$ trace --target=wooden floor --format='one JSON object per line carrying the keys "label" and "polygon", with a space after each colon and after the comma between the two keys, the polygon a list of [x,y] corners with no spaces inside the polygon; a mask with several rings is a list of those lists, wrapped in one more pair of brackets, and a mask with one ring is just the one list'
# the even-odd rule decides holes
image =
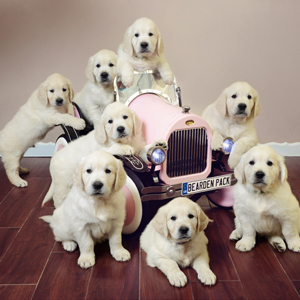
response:
{"label": "wooden floor", "polygon": [[[82,269],[76,264],[80,252],[68,253],[62,249],[60,243],[55,243],[52,232],[47,224],[40,220],[40,216],[53,213],[52,202],[41,208],[41,202],[50,184],[49,165],[50,158],[23,158],[22,165],[31,168],[31,173],[25,177],[29,184],[28,188],[15,188],[8,181],[0,160],[0,299],[112,299],[273,299],[300,299],[300,254],[289,251],[282,253],[276,251],[262,238],[258,239],[256,247],[248,253],[241,253],[234,249],[235,243],[227,239],[233,228],[233,211],[215,207],[207,201],[201,201],[201,206],[209,217],[214,220],[205,231],[209,241],[210,267],[217,277],[217,284],[212,287],[203,286],[198,280],[195,271],[190,268],[184,269],[189,283],[183,288],[172,287],[164,275],[158,269],[147,267],[145,260],[145,253],[139,249],[139,237],[123,236],[123,245],[131,252],[132,258],[129,262],[117,262],[111,257],[107,242],[96,246],[96,266],[87,270]],[[289,174],[289,181],[296,197],[300,201],[300,157],[294,158],[286,158]]]}

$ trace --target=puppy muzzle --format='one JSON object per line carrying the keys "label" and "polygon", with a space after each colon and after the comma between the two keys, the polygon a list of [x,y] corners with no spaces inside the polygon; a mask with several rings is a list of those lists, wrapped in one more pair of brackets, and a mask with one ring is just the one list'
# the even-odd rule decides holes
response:
{"label": "puppy muzzle", "polygon": [[263,186],[267,185],[265,181],[265,173],[262,171],[257,171],[254,175],[254,177],[253,184],[257,186]]}
{"label": "puppy muzzle", "polygon": [[95,181],[92,186],[93,188],[93,195],[99,195],[99,196],[104,194],[102,188],[103,190],[103,186],[104,186],[102,182],[100,181]]}
{"label": "puppy muzzle", "polygon": [[102,83],[110,83],[111,81],[109,74],[107,72],[103,72],[100,74],[99,81]]}
{"label": "puppy muzzle", "polygon": [[126,132],[126,130],[124,126],[118,126],[116,130],[117,130],[117,134],[119,139],[121,139],[127,137],[128,135]]}
{"label": "puppy muzzle", "polygon": [[60,98],[58,98],[55,100],[56,106],[63,106],[64,104],[64,99]]}

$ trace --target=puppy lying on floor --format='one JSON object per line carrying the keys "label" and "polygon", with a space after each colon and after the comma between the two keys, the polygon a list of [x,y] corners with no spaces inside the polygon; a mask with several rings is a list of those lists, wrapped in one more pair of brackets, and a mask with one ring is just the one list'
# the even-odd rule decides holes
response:
{"label": "puppy lying on floor", "polygon": [[51,74],[30,97],[28,101],[22,106],[13,118],[4,128],[0,133],[0,151],[6,172],[8,178],[12,184],[18,187],[25,187],[29,184],[18,175],[21,174],[27,174],[30,170],[20,167],[20,161],[27,149],[43,139],[47,133],[55,126],[61,124],[74,127],[75,129],[80,130],[84,128],[85,124],[84,120],[76,118],[68,113],[68,106],[72,101],[74,93],[72,86],[69,80],[60,74]]}
{"label": "puppy lying on floor", "polygon": [[78,261],[78,265],[82,268],[89,268],[95,264],[95,258],[94,247],[95,243],[108,239],[111,253],[114,258],[118,261],[126,261],[130,259],[130,253],[122,247],[121,234],[125,218],[125,196],[122,189],[126,181],[126,173],[121,162],[105,151],[96,151],[80,159],[73,175],[74,184],[67,197],[61,206],[55,210],[53,216],[44,216],[40,218],[49,223],[53,231],[56,241],[62,242],[63,248],[67,251],[71,252],[75,250],[78,244],[80,251],[80,255]]}
{"label": "puppy lying on floor", "polygon": [[[63,202],[72,186],[72,175],[77,163],[81,157],[85,156],[96,150],[105,150],[114,155],[131,155],[135,154],[140,156],[145,161],[147,161],[147,150],[161,141],[154,142],[153,144],[146,145],[142,133],[142,123],[133,110],[119,102],[114,102],[106,107],[100,121],[95,129],[85,136],[83,136],[67,145],[67,146],[54,154],[50,163],[50,171],[52,179],[52,183],[49,190],[44,199],[42,206],[53,198],[55,207],[58,207]],[[163,146],[168,147],[165,142]]]}
{"label": "puppy lying on floor", "polygon": [[217,150],[221,148],[225,138],[229,137],[233,139],[235,143],[228,160],[229,168],[234,169],[238,163],[242,154],[257,144],[257,137],[254,125],[254,118],[260,114],[260,106],[257,93],[247,82],[236,82],[224,90],[218,99],[204,110],[202,116],[208,123],[213,133],[211,145],[212,150]]}
{"label": "puppy lying on floor", "polygon": [[200,206],[187,198],[181,197],[171,201],[166,205],[160,208],[155,216],[147,226],[140,239],[141,247],[147,254],[146,260],[148,265],[152,267],[156,267],[162,271],[167,277],[171,285],[178,287],[182,287],[186,285],[187,279],[184,273],[180,270],[179,266],[186,267],[190,265],[197,271],[199,280],[206,285],[214,285],[216,281],[216,277],[209,267],[209,258],[207,250],[207,246],[208,241],[203,230],[207,227],[209,220],[205,213],[201,210]]}
{"label": "puppy lying on floor", "polygon": [[104,49],[90,57],[86,69],[86,74],[88,81],[80,92],[76,94],[73,101],[77,103],[86,119],[93,125],[100,121],[100,118],[106,106],[114,101],[114,88],[113,84],[116,73],[117,55],[112,51]]}
{"label": "puppy lying on floor", "polygon": [[264,235],[272,246],[281,252],[286,250],[285,240],[289,249],[296,252],[300,252],[300,210],[298,201],[292,193],[289,185],[287,181],[287,171],[283,158],[267,145],[259,145],[251,149],[242,156],[241,160],[234,171],[238,181],[234,188],[234,212],[236,216],[235,221],[236,228],[230,235],[230,240],[237,241],[236,245],[236,249],[240,251],[249,251],[255,246],[256,234]]}
{"label": "puppy lying on floor", "polygon": [[159,31],[154,22],[147,18],[141,18],[137,20],[127,29],[122,43],[119,47],[118,52],[117,73],[121,78],[122,83],[127,87],[129,87],[133,84],[134,78],[134,71],[144,71],[149,70],[158,71],[166,84],[172,84],[174,80],[174,76],[163,54],[164,50],[163,40]]}

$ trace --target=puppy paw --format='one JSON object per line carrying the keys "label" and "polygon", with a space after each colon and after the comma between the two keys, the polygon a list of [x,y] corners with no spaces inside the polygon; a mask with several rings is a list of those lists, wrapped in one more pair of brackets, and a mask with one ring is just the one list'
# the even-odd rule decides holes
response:
{"label": "puppy paw", "polygon": [[300,252],[300,236],[299,238],[295,239],[291,242],[288,243],[288,248],[292,251],[296,252]]}
{"label": "puppy paw", "polygon": [[65,250],[69,252],[71,252],[75,251],[76,247],[77,249],[77,244],[73,241],[65,241],[61,243],[63,244],[62,245]]}
{"label": "puppy paw", "polygon": [[204,270],[200,272],[202,273],[198,273],[198,279],[205,285],[210,285],[210,286],[215,284],[217,279],[215,274],[210,270],[208,269],[209,270]]}
{"label": "puppy paw", "polygon": [[235,230],[230,234],[229,239],[232,241],[237,241],[241,239],[242,237],[242,235],[236,230]]}
{"label": "puppy paw", "polygon": [[232,153],[229,156],[228,163],[229,167],[233,170],[238,164],[240,160],[241,156],[235,155]]}
{"label": "puppy paw", "polygon": [[134,155],[135,151],[134,148],[128,145],[123,145],[125,146],[120,147],[120,150],[118,154],[123,155],[128,155],[130,156]]}
{"label": "puppy paw", "polygon": [[134,77],[133,73],[131,74],[122,74],[122,82],[125,87],[129,88],[131,85],[132,87],[132,85],[134,81]]}
{"label": "puppy paw", "polygon": [[159,139],[161,140],[158,140],[154,142],[154,146],[158,146],[164,148],[164,150],[168,150],[168,144],[165,140]]}
{"label": "puppy paw", "polygon": [[78,264],[81,268],[86,269],[91,267],[95,265],[95,255],[93,254],[86,254],[84,255],[80,255],[80,257],[78,259]]}
{"label": "puppy paw", "polygon": [[167,276],[169,281],[171,285],[178,287],[183,287],[185,286],[187,282],[187,278],[183,272],[181,271],[180,271],[170,274]]}
{"label": "puppy paw", "polygon": [[75,118],[73,125],[71,126],[77,130],[81,130],[85,128],[86,126],[85,121],[82,119],[78,119],[80,118],[76,119]]}
{"label": "puppy paw", "polygon": [[170,85],[174,83],[174,77],[173,73],[169,71],[170,72],[165,72],[162,74],[161,75],[161,76],[163,80],[166,84]]}
{"label": "puppy paw", "polygon": [[16,186],[19,187],[26,187],[28,186],[28,182],[20,178],[18,179],[12,180],[11,183]]}
{"label": "puppy paw", "polygon": [[239,240],[236,244],[235,247],[238,251],[245,252],[249,251],[254,248],[255,244],[255,241],[243,239]]}
{"label": "puppy paw", "polygon": [[282,238],[277,236],[278,237],[274,237],[268,238],[268,242],[276,249],[280,252],[282,252],[286,251],[286,245]]}
{"label": "puppy paw", "polygon": [[119,249],[113,252],[112,251],[112,256],[118,261],[126,261],[130,260],[131,256],[129,252],[129,251],[124,248],[120,249]]}
{"label": "puppy paw", "polygon": [[223,138],[223,137],[219,135],[215,135],[215,137],[214,135],[211,142],[211,146],[212,150],[220,150],[222,148],[224,139]]}

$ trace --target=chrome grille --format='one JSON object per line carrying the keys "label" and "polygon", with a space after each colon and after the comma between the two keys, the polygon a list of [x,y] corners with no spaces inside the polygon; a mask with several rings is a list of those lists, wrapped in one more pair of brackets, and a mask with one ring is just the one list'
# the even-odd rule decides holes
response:
{"label": "chrome grille", "polygon": [[195,129],[178,130],[174,131],[170,136],[168,142],[169,149],[167,152],[167,175],[170,177],[175,177],[198,173],[202,172],[206,169],[207,163],[207,136],[205,128],[193,128]]}

